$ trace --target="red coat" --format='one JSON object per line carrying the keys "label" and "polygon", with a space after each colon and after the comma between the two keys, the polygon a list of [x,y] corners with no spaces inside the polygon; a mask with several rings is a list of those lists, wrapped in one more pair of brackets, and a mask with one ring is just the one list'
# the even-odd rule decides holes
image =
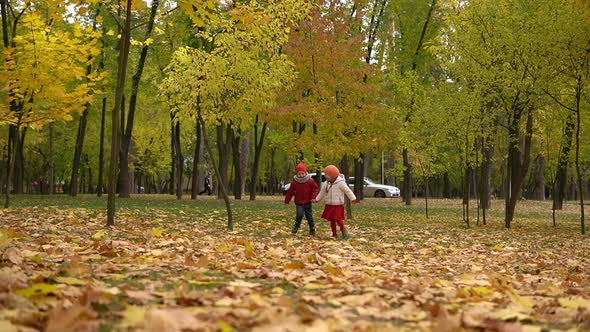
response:
{"label": "red coat", "polygon": [[306,183],[300,183],[294,180],[291,182],[290,187],[286,194],[285,201],[287,205],[290,201],[292,196],[294,195],[294,201],[296,205],[301,205],[309,203],[316,197],[319,191],[318,186],[314,180],[311,177]]}

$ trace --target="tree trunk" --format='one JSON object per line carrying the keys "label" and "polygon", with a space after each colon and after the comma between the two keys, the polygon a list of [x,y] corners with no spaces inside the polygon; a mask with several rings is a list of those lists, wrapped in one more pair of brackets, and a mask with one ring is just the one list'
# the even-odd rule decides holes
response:
{"label": "tree trunk", "polygon": [[173,112],[170,112],[170,122],[171,126],[170,135],[170,143],[171,161],[171,165],[169,185],[169,194],[174,196],[175,192],[174,187],[176,176],[176,171],[177,167],[176,165],[177,159],[175,153],[176,149],[175,148],[175,131],[174,116]]}
{"label": "tree trunk", "polygon": [[[199,112],[198,120],[201,125],[202,130],[203,134],[203,139],[206,150],[211,159],[211,163],[214,169],[215,174],[217,178],[218,186],[225,203],[226,207],[227,215],[227,226],[229,231],[233,231],[233,219],[231,206],[227,192],[223,181],[221,177],[220,169],[214,159],[213,151],[211,147],[207,138],[206,128],[203,120]],[[218,132],[220,127],[218,126]]]}
{"label": "tree trunk", "polygon": [[361,154],[360,158],[355,159],[354,164],[354,173],[355,177],[354,186],[354,193],[357,198],[357,201],[360,201],[364,199],[363,191],[364,187],[364,156],[365,155]]}
{"label": "tree trunk", "polygon": [[88,187],[86,192],[92,194],[93,192],[93,183],[92,168],[90,165],[89,158],[87,154],[85,154],[85,158],[88,169]]}
{"label": "tree trunk", "polygon": [[241,151],[240,147],[241,143],[241,136],[239,131],[238,134],[233,137],[232,143],[233,153],[234,175],[234,181],[233,185],[234,197],[237,200],[241,200],[242,196],[241,185],[242,179],[241,162],[240,164],[241,155]]}
{"label": "tree trunk", "polygon": [[429,219],[428,200],[429,196],[429,181],[428,177],[424,176],[425,186],[425,211],[426,219]]}
{"label": "tree trunk", "polygon": [[446,198],[451,198],[451,189],[449,175],[448,171],[443,174],[443,197]]}
{"label": "tree trunk", "polygon": [[247,131],[244,136],[241,143],[241,148],[240,161],[239,159],[241,173],[240,190],[243,196],[246,191],[246,183],[248,171],[248,166],[250,162],[250,131]]}
{"label": "tree trunk", "polygon": [[[131,94],[129,100],[129,106],[126,126],[122,129],[123,134],[121,144],[121,152],[122,156],[121,161],[120,189],[119,196],[122,197],[129,197],[130,192],[129,187],[130,183],[129,178],[129,164],[128,156],[130,147],[137,101],[139,86],[143,72],[149,48],[148,44],[144,43],[141,49],[136,71],[132,78],[132,83]],[[154,25],[155,18],[159,4],[159,0],[152,0],[151,5],[150,17],[147,23],[145,40],[151,36]]]}
{"label": "tree trunk", "polygon": [[49,194],[55,194],[55,167],[54,144],[54,124],[53,122],[49,124]]}
{"label": "tree trunk", "polygon": [[181,142],[180,121],[178,120],[175,125],[174,148],[175,146],[176,164],[177,167],[176,172],[176,196],[178,200],[182,200],[182,194],[183,170],[184,160],[182,155]]}
{"label": "tree trunk", "polygon": [[545,157],[541,155],[537,160],[537,164],[535,169],[533,191],[532,189],[531,197],[532,199],[544,201],[545,199],[545,168],[546,166]]}
{"label": "tree trunk", "polygon": [[127,0],[126,9],[126,13],[120,47],[117,80],[115,95],[115,101],[112,114],[111,143],[111,153],[108,195],[107,206],[107,226],[114,225],[115,194],[117,183],[117,173],[119,149],[119,131],[120,127],[119,118],[119,112],[121,105],[125,83],[130,41],[131,19],[131,14],[132,0]]}
{"label": "tree trunk", "polygon": [[412,166],[409,160],[409,152],[407,148],[403,148],[402,154],[403,156],[404,174],[404,178],[403,182],[402,191],[403,200],[405,201],[405,205],[412,205],[412,184],[413,180],[412,175]]}
{"label": "tree trunk", "polygon": [[[345,175],[345,179],[346,183],[349,183],[349,176],[348,176],[350,169],[350,164],[348,155],[346,155],[342,158],[341,163],[341,167],[342,171]],[[345,206],[347,219],[352,220],[353,220],[352,210],[350,202],[350,200],[346,199],[345,200],[346,204]]]}
{"label": "tree trunk", "polygon": [[[484,144],[482,153],[483,155],[480,178],[481,183],[480,200],[480,204],[483,210],[489,209],[491,205],[490,197],[492,192],[491,188],[492,160],[494,152],[494,148],[491,141],[491,138],[485,138],[483,144]],[[485,218],[484,223],[485,225]]]}
{"label": "tree trunk", "polygon": [[191,201],[197,198],[199,191],[198,181],[199,179],[199,165],[201,157],[201,153],[202,131],[198,121],[197,121],[195,126],[196,128],[196,141],[193,159],[192,179],[191,188]]}
{"label": "tree trunk", "polygon": [[[231,148],[233,137],[233,131],[230,126],[226,126],[225,141],[224,140],[224,125],[218,125],[216,129],[217,129],[217,141],[219,160],[219,168],[221,184],[218,185],[218,187],[222,187],[227,191],[229,183],[228,173],[229,165],[229,156],[231,152]],[[223,198],[223,194],[220,189],[218,192],[218,198]],[[213,160],[213,156],[211,154],[210,158]]]}
{"label": "tree trunk", "polygon": [[[389,153],[386,166],[387,171],[395,168],[395,159],[393,155]],[[391,174],[387,174],[386,177],[385,184],[395,186],[397,185],[395,176]]]}
{"label": "tree trunk", "polygon": [[103,182],[104,182],[103,178],[104,170],[104,147],[105,129],[106,111],[106,107],[107,101],[105,96],[102,100],[101,123],[100,135],[99,158],[98,172],[97,195],[98,197],[102,197],[104,185]]}
{"label": "tree trunk", "polygon": [[[12,154],[14,141],[13,140],[13,131],[17,128],[9,124],[7,150],[6,165],[5,184],[5,188],[4,192],[5,196],[4,208],[8,208],[10,205],[10,184],[12,164],[12,159],[13,161]],[[1,2],[5,0],[0,0]]]}
{"label": "tree trunk", "polygon": [[[260,138],[258,135],[258,115],[256,115],[254,130],[254,157],[253,166],[251,172],[250,195],[250,200],[256,200],[256,190],[255,190],[258,178],[260,159],[267,127],[267,123],[264,122],[260,131]],[[274,149],[272,152],[273,154],[271,160],[271,176],[270,174],[271,182],[274,175],[273,163],[274,161]],[[274,195],[274,187],[270,190]]]}
{"label": "tree trunk", "polygon": [[580,137],[581,115],[580,103],[582,96],[583,85],[584,83],[581,76],[578,76],[577,80],[576,99],[576,115],[577,119],[576,128],[576,148],[575,161],[576,171],[577,177],[580,207],[580,215],[581,235],[586,233],[585,225],[584,204],[584,198],[582,186],[583,186],[583,181],[582,176],[580,170],[579,160],[580,150]]}
{"label": "tree trunk", "polygon": [[15,155],[13,177],[14,194],[23,194],[24,178],[24,168],[25,164],[24,155],[24,145],[27,129],[26,127],[22,129],[22,134],[20,134],[17,126],[14,132],[14,136],[13,140],[15,143]]}
{"label": "tree trunk", "polygon": [[507,203],[505,213],[505,227],[510,228],[514,215],[516,204],[520,197],[522,185],[530,162],[530,151],[532,136],[533,125],[532,110],[527,111],[527,121],[523,152],[521,154],[518,142],[520,137],[520,110],[516,110],[514,117],[511,122],[509,128],[508,173],[510,177],[509,182],[510,185],[509,196],[506,201]]}
{"label": "tree trunk", "polygon": [[274,195],[276,190],[278,191],[278,182],[276,178],[275,171],[275,159],[277,148],[272,146],[271,151],[270,166],[270,170],[269,183],[271,195]]}
{"label": "tree trunk", "polygon": [[[87,104],[80,118],[79,123],[76,140],[74,153],[74,157],[72,167],[72,172],[70,182],[69,195],[75,197],[78,193],[78,175],[80,167],[82,151],[84,142],[88,114],[89,104]],[[87,68],[87,75],[90,74],[91,68],[89,65]]]}
{"label": "tree trunk", "polygon": [[558,162],[555,179],[553,186],[552,199],[553,203],[552,210],[561,210],[563,207],[567,182],[567,171],[571,148],[573,139],[574,127],[575,126],[574,121],[573,112],[569,112],[565,124],[563,133],[561,150],[558,158]]}

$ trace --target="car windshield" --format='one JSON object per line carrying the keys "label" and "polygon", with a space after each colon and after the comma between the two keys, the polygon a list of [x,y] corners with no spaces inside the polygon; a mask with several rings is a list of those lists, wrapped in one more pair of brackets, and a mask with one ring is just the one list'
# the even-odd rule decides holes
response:
{"label": "car windshield", "polygon": [[366,177],[365,176],[364,180],[367,185],[372,185],[376,183],[372,180]]}

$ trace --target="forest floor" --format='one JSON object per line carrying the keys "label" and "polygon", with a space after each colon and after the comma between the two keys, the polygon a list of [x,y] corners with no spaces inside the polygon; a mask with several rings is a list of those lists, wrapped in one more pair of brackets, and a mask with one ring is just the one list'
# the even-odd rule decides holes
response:
{"label": "forest floor", "polygon": [[556,228],[551,221],[551,202],[519,201],[512,229],[504,228],[502,201],[494,201],[485,224],[471,204],[471,227],[465,226],[460,200],[429,200],[429,219],[425,217],[423,200],[415,200],[413,206],[405,206],[400,199],[368,199],[353,207],[354,220],[347,220],[350,240],[332,239],[327,223],[319,218],[323,205],[313,206],[319,235],[312,239],[305,224],[296,236],[290,233],[295,212],[294,205],[285,206],[281,197],[260,197],[255,201],[233,201],[235,229],[228,232],[224,204],[211,197],[177,201],[171,196],[139,195],[129,199],[117,199],[116,226],[106,229],[106,199],[83,195],[76,198],[57,196],[14,196],[11,208],[0,210],[0,331],[175,331],[317,331],[517,331],[590,330],[590,243],[588,235],[580,235],[579,206],[571,201],[558,213]]}

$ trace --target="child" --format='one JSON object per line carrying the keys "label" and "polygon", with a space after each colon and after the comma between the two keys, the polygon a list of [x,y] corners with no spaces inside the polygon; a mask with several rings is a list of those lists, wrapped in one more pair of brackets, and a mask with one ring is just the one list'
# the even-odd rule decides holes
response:
{"label": "child", "polygon": [[285,198],[285,204],[288,205],[293,195],[295,196],[296,212],[296,218],[295,223],[292,229],[292,233],[295,234],[299,229],[304,213],[309,226],[311,236],[315,236],[315,226],[313,218],[311,201],[318,195],[318,187],[316,183],[307,172],[306,164],[298,163],[295,169],[296,173]]}
{"label": "child", "polygon": [[312,202],[318,202],[325,198],[325,207],[321,217],[330,222],[333,237],[337,238],[337,231],[336,224],[339,225],[344,239],[348,239],[348,234],[344,225],[345,216],[344,212],[345,194],[351,200],[352,204],[356,204],[356,197],[352,191],[347,185],[344,177],[336,166],[332,165],[328,165],[324,170],[326,181],[323,185],[318,196]]}

